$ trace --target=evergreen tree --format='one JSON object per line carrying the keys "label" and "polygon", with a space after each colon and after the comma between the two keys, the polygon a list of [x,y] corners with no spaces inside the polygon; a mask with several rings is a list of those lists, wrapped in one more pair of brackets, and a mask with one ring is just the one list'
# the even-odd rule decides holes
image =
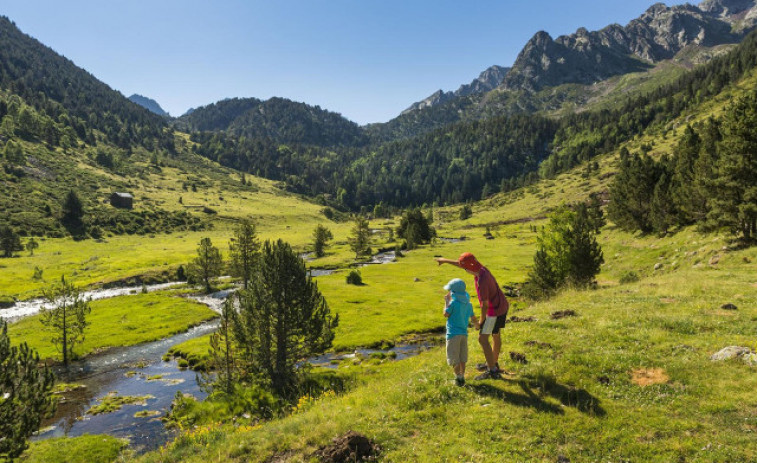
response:
{"label": "evergreen tree", "polygon": [[357,259],[363,255],[370,254],[370,237],[371,233],[368,220],[360,216],[356,216],[349,240],[350,249],[355,253],[355,258]]}
{"label": "evergreen tree", "polygon": [[735,103],[723,120],[723,139],[719,146],[720,158],[717,167],[717,176],[713,183],[711,209],[708,217],[717,227],[725,228],[747,240],[757,236],[757,177],[757,116],[757,90],[752,92]]}
{"label": "evergreen tree", "polygon": [[33,256],[34,254],[34,250],[38,248],[39,246],[38,242],[32,237],[27,241],[26,245],[26,249],[31,253],[28,255]]}
{"label": "evergreen tree", "polygon": [[215,368],[215,374],[205,372],[202,377],[205,384],[209,386],[211,390],[220,390],[228,394],[232,394],[234,387],[239,381],[241,374],[237,367],[236,354],[234,343],[232,327],[236,313],[233,296],[225,299],[221,312],[219,329],[210,336],[210,348],[209,352],[212,364]]}
{"label": "evergreen tree", "polygon": [[206,237],[201,239],[200,243],[197,249],[197,257],[189,264],[188,269],[193,281],[203,283],[207,293],[212,292],[212,280],[217,277],[220,276],[223,264],[220,250],[212,245],[211,239]]}
{"label": "evergreen tree", "polygon": [[235,231],[234,237],[232,237],[229,245],[230,249],[230,266],[232,276],[241,278],[244,288],[246,289],[253,274],[254,270],[259,254],[260,244],[258,240],[254,224],[247,220],[243,220]]}
{"label": "evergreen tree", "polygon": [[262,248],[260,270],[247,291],[240,292],[240,311],[233,323],[234,335],[240,350],[240,360],[245,364],[244,369],[250,373],[250,380],[261,382],[281,397],[291,398],[296,395],[301,376],[306,369],[303,365],[298,366],[298,362],[307,357],[323,352],[331,346],[339,317],[332,317],[327,304],[314,281],[310,278],[303,262],[287,243],[280,240],[274,243],[265,242]]}
{"label": "evergreen tree", "polygon": [[[676,209],[673,203],[674,193],[673,187],[669,179],[667,173],[663,172],[654,188],[651,206],[650,219],[650,224],[652,229],[661,234],[666,234],[671,226],[675,223],[676,217]],[[682,218],[679,214],[679,224]]]}
{"label": "evergreen tree", "polygon": [[569,261],[570,265],[569,278],[569,282],[578,287],[588,287],[594,280],[595,276],[599,273],[601,266],[604,262],[602,250],[595,237],[595,232],[586,208],[578,208],[573,218],[571,226],[571,231],[568,237],[569,245]]}
{"label": "evergreen tree", "polygon": [[72,188],[67,194],[63,204],[63,214],[62,221],[65,227],[74,235],[79,235],[83,233],[83,224],[82,219],[85,212],[83,205],[76,192]]}
{"label": "evergreen tree", "polygon": [[405,239],[408,244],[408,249],[413,249],[416,245],[429,243],[436,234],[428,219],[422,212],[420,207],[406,212],[402,217],[396,231],[399,237]]}
{"label": "evergreen tree", "polygon": [[57,403],[50,394],[54,381],[53,374],[48,367],[38,368],[40,362],[39,355],[24,342],[17,346],[12,346],[7,333],[7,323],[0,319],[0,437],[0,459],[13,461],[28,447],[27,440],[39,427],[42,419],[53,412]]}
{"label": "evergreen tree", "polygon": [[326,227],[320,224],[318,224],[314,230],[313,235],[314,242],[313,243],[313,249],[316,257],[320,258],[325,255],[325,248],[328,242],[333,239],[333,235],[331,231]]}
{"label": "evergreen tree", "polygon": [[12,257],[15,252],[21,251],[24,249],[21,243],[20,237],[10,226],[5,226],[0,229],[0,248],[3,252],[3,256],[7,258]]}
{"label": "evergreen tree", "polygon": [[[670,189],[669,199],[675,204],[676,214],[676,222],[682,226],[692,223],[696,215],[697,205],[697,199],[694,194],[695,188],[695,166],[701,150],[701,139],[691,126],[687,125],[674,153],[674,172],[670,186],[661,183],[660,179],[654,189]],[[658,222],[654,228],[658,231],[667,230],[669,221],[665,219],[666,224],[659,223],[659,214],[652,220]],[[661,191],[660,194],[668,194]]]}
{"label": "evergreen tree", "polygon": [[84,331],[88,324],[85,317],[91,312],[88,300],[82,298],[79,290],[71,283],[67,282],[62,275],[60,284],[42,292],[50,308],[42,310],[40,321],[45,328],[52,333],[51,341],[63,356],[63,362],[66,367],[74,356],[74,347],[85,340]]}

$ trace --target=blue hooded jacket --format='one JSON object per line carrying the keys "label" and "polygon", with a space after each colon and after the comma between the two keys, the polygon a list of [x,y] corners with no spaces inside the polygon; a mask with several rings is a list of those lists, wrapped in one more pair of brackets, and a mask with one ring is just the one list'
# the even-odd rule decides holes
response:
{"label": "blue hooded jacket", "polygon": [[469,320],[474,316],[473,308],[470,302],[470,297],[466,290],[465,282],[460,279],[453,279],[443,288],[450,291],[451,295],[449,306],[445,309],[445,313],[449,314],[446,324],[446,338],[449,339],[455,336],[462,335],[467,336]]}

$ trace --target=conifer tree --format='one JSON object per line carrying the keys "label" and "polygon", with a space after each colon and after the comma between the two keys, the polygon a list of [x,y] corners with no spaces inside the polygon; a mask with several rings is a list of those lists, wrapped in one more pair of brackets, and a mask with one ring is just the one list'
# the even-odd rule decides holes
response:
{"label": "conifer tree", "polygon": [[601,266],[604,262],[602,250],[595,237],[595,232],[591,223],[588,211],[585,207],[579,207],[574,215],[571,225],[571,231],[568,236],[569,248],[569,255],[570,270],[568,274],[568,279],[570,283],[578,287],[587,287],[593,282],[595,277],[599,272]]}
{"label": "conifer tree", "polygon": [[278,239],[277,243],[265,242],[262,247],[260,269],[247,291],[240,292],[240,304],[239,315],[233,318],[233,332],[239,348],[239,357],[245,371],[249,373],[249,380],[259,382],[270,388],[280,397],[291,398],[296,395],[301,376],[307,368],[297,365],[303,359],[322,352],[331,346],[339,317],[332,317],[327,304],[316,284],[309,276],[304,263],[288,244]]}
{"label": "conifer tree", "polygon": [[82,298],[79,290],[71,283],[67,283],[63,275],[60,284],[42,292],[50,308],[42,309],[40,321],[45,328],[53,334],[51,340],[63,357],[63,362],[66,367],[74,356],[74,347],[85,340],[84,331],[88,324],[85,317],[91,312],[88,300]]}
{"label": "conifer tree", "polygon": [[0,248],[3,252],[3,257],[7,258],[12,257],[15,252],[22,251],[23,247],[21,243],[20,236],[9,226],[0,227]]}
{"label": "conifer tree", "polygon": [[254,272],[254,268],[258,259],[260,246],[257,236],[255,226],[248,220],[243,220],[235,231],[234,237],[232,237],[229,245],[230,249],[230,264],[232,276],[241,278],[244,288],[246,289]]}
{"label": "conifer tree", "polygon": [[[692,223],[696,215],[697,205],[697,198],[694,194],[695,188],[695,166],[701,150],[701,139],[697,132],[688,124],[674,152],[674,172],[671,180],[669,200],[675,204],[676,214],[676,222],[682,226]],[[664,225],[659,222],[660,217],[658,213],[654,220],[658,222],[654,228],[658,231],[667,230],[667,218]],[[660,179],[654,189],[667,189],[667,184],[660,185]]]}
{"label": "conifer tree", "polygon": [[314,230],[313,235],[313,249],[316,257],[320,258],[325,255],[325,248],[328,242],[333,239],[333,235],[331,231],[326,227],[319,223]]}
{"label": "conifer tree", "polygon": [[39,368],[39,355],[24,342],[17,346],[12,346],[7,333],[7,323],[0,319],[0,437],[0,459],[12,460],[18,457],[28,447],[27,440],[38,429],[43,418],[54,411],[57,402],[49,395],[54,383],[54,376],[48,367]]}
{"label": "conifer tree", "polygon": [[202,282],[207,293],[212,292],[212,280],[220,276],[223,264],[220,250],[213,245],[210,239],[206,237],[201,239],[200,243],[197,249],[197,257],[188,265],[188,270],[194,282]]}
{"label": "conifer tree", "polygon": [[363,255],[370,254],[370,249],[369,245],[370,241],[369,221],[361,216],[356,216],[349,240],[350,248],[355,254],[356,259]]}
{"label": "conifer tree", "polygon": [[754,91],[736,102],[723,120],[723,138],[719,145],[719,159],[717,167],[717,176],[713,181],[711,209],[708,217],[717,227],[727,229],[748,241],[757,235],[757,172],[757,111],[757,91]]}

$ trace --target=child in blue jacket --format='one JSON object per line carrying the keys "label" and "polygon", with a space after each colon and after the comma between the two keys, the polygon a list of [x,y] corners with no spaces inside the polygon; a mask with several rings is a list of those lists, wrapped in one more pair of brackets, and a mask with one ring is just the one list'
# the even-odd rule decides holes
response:
{"label": "child in blue jacket", "polygon": [[465,282],[460,279],[453,279],[443,288],[449,292],[444,296],[445,304],[444,315],[447,319],[446,326],[446,351],[448,364],[453,367],[456,377],[456,384],[462,387],[465,383],[465,368],[468,357],[468,340],[467,335],[469,322],[472,318],[476,322],[469,295],[466,290]]}

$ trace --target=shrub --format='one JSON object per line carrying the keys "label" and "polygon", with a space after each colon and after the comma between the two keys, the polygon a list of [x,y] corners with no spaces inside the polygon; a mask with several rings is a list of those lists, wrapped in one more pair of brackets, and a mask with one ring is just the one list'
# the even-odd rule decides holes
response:
{"label": "shrub", "polygon": [[626,284],[636,282],[640,280],[640,278],[638,274],[634,271],[627,271],[620,277],[619,282],[622,284]]}
{"label": "shrub", "polygon": [[353,270],[347,275],[346,280],[347,284],[358,285],[362,285],[363,283],[361,274],[359,270]]}

